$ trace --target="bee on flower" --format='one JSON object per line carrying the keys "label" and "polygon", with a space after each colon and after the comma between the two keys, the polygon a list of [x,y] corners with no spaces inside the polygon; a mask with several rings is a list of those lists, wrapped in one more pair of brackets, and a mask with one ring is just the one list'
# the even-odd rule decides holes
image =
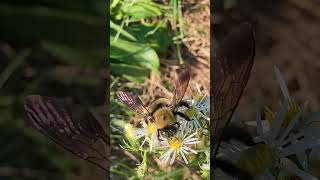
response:
{"label": "bee on flower", "polygon": [[179,74],[178,80],[174,81],[175,87],[172,100],[161,98],[156,99],[147,106],[142,102],[140,98],[127,92],[119,91],[117,93],[118,99],[129,108],[138,114],[143,115],[144,119],[140,121],[141,126],[140,128],[129,126],[125,129],[126,137],[135,140],[134,147],[130,146],[124,142],[127,145],[126,150],[139,151],[146,153],[151,152],[158,155],[160,154],[160,161],[164,164],[173,164],[176,159],[181,158],[188,165],[188,155],[193,154],[198,154],[197,149],[195,149],[200,142],[198,129],[204,128],[203,125],[209,121],[210,102],[209,97],[201,92],[197,84],[198,89],[198,93],[190,99],[182,100],[189,82],[190,76],[189,70],[185,70]]}

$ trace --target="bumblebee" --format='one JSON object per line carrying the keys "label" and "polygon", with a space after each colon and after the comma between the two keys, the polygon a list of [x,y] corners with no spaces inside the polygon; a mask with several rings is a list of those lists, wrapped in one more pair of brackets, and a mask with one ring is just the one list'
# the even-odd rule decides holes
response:
{"label": "bumblebee", "polygon": [[118,99],[123,103],[127,105],[131,110],[135,111],[135,112],[144,116],[144,120],[147,125],[154,123],[158,136],[159,141],[161,136],[165,138],[170,138],[174,136],[177,132],[180,125],[177,121],[177,116],[180,116],[186,120],[190,121],[189,117],[183,113],[178,111],[178,108],[182,106],[189,108],[189,104],[182,100],[188,86],[190,78],[190,70],[187,68],[178,75],[178,79],[174,80],[174,87],[173,98],[171,101],[166,98],[161,98],[157,99],[149,104],[148,108],[142,103],[141,99],[129,93],[121,91],[117,92]]}

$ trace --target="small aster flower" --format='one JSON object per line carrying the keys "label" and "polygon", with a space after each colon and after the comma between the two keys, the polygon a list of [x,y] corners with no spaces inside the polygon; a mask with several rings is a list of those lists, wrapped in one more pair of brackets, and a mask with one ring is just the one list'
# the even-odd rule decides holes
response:
{"label": "small aster flower", "polygon": [[194,96],[191,100],[185,100],[190,104],[190,108],[182,107],[179,110],[189,117],[190,121],[184,121],[186,120],[178,116],[178,121],[184,126],[186,126],[187,131],[190,132],[194,130],[195,129],[201,129],[200,119],[202,119],[202,118],[209,121],[210,119],[208,116],[208,115],[210,108],[210,101],[209,97],[202,94],[197,84],[196,84],[198,88],[198,94]]}
{"label": "small aster flower", "polygon": [[143,146],[147,141],[149,144],[150,150],[151,152],[153,148],[153,146],[154,148],[158,141],[157,134],[157,128],[155,124],[153,123],[147,123],[143,121],[140,123],[142,124],[142,128],[137,128],[133,127],[133,125],[129,123],[125,125],[124,129],[124,133],[128,140],[131,141],[136,141],[141,138],[144,137],[144,139],[141,144],[140,147],[144,147]]}
{"label": "small aster flower", "polygon": [[156,125],[156,124],[150,122],[146,123],[147,122],[143,121],[141,123],[143,127],[141,130],[141,131],[143,135],[141,136],[145,136],[145,137],[141,145],[141,148],[145,143],[147,140],[149,143],[150,151],[152,151],[154,147],[155,149],[157,142],[158,144],[158,129]]}
{"label": "small aster flower", "polygon": [[142,136],[143,138],[143,133],[138,128],[134,128],[132,124],[128,123],[126,125],[125,123],[124,129],[124,133],[127,139],[130,140],[136,141],[137,140],[141,138]]}
{"label": "small aster flower", "polygon": [[165,142],[169,148],[169,150],[164,153],[160,158],[160,159],[163,164],[167,164],[169,161],[170,159],[170,164],[174,164],[173,163],[178,155],[182,155],[181,156],[186,164],[188,164],[188,161],[186,157],[189,153],[197,154],[197,152],[188,146],[191,145],[196,144],[200,142],[198,138],[194,137],[197,133],[194,133],[188,136],[182,132],[183,133],[178,133],[176,137],[173,137],[168,140],[165,140]]}

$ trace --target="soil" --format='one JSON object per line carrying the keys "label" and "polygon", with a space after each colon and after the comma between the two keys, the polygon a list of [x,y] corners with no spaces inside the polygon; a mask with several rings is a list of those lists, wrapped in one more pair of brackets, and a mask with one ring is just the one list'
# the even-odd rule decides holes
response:
{"label": "soil", "polygon": [[[198,91],[196,84],[198,85],[202,93],[209,95],[210,85],[210,13],[210,0],[195,1],[189,0],[187,1],[183,1],[182,7],[183,11],[183,23],[184,35],[182,49],[182,54],[185,66],[189,67],[191,71],[191,77],[185,97],[190,97],[194,92]],[[160,74],[152,74],[150,78],[143,84],[143,94],[149,95],[141,97],[146,104],[159,97],[163,97],[172,98],[172,92],[166,86],[166,82],[171,82],[175,79],[177,79],[177,74],[182,70],[182,66],[178,64],[178,60],[174,54],[169,58],[161,59],[161,63]],[[175,52],[171,53],[175,54]]]}
{"label": "soil", "polygon": [[[238,107],[237,113],[241,120],[254,120],[257,102],[275,108],[282,95],[277,82],[274,77],[274,66],[278,67],[282,73],[289,89],[290,94],[300,105],[308,101],[310,110],[319,110],[320,88],[318,81],[320,66],[319,58],[320,54],[319,44],[320,36],[320,28],[319,24],[320,16],[319,10],[320,6],[319,2],[310,0],[302,1],[297,0],[277,1],[263,1],[245,0],[241,1],[235,0],[224,1],[218,0],[216,5],[212,17],[214,21],[214,32],[213,36],[217,41],[217,46],[226,33],[233,27],[237,25],[241,22],[248,21],[254,23],[256,38],[256,54],[254,66],[252,70],[251,77]],[[227,7],[227,2],[234,2],[233,7]]]}

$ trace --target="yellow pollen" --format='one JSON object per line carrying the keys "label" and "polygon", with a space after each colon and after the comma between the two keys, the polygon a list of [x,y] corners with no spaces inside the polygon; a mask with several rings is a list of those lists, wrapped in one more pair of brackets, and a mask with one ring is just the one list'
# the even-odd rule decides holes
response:
{"label": "yellow pollen", "polygon": [[[292,121],[294,117],[299,111],[299,107],[295,101],[293,99],[293,101],[289,103],[286,115],[284,121],[282,125],[283,127],[287,127],[291,121]],[[276,115],[276,113],[272,111],[272,110],[267,107],[265,107],[265,110],[266,118],[270,124],[271,124]]]}
{"label": "yellow pollen", "polygon": [[170,139],[169,143],[172,149],[176,150],[180,148],[182,145],[182,143],[178,138],[174,137]]}
{"label": "yellow pollen", "polygon": [[154,123],[148,122],[146,127],[149,133],[151,134],[156,133],[158,129],[157,128],[157,127]]}
{"label": "yellow pollen", "polygon": [[134,137],[134,131],[133,133],[134,130],[133,125],[129,123],[127,124],[126,124],[124,128],[125,136],[129,139],[133,139]]}

